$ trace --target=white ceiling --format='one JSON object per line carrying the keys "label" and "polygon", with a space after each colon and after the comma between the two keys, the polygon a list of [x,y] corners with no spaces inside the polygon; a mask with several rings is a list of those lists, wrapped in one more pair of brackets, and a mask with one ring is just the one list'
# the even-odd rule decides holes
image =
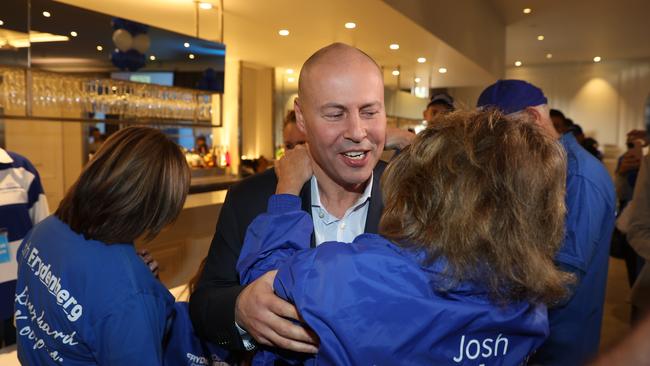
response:
{"label": "white ceiling", "polygon": [[[596,55],[602,57],[603,61],[619,59],[635,59],[650,58],[650,0],[527,0],[492,0],[507,26],[506,33],[506,62],[509,67],[517,60],[521,60],[524,65],[566,62],[591,62]],[[532,13],[526,16],[522,10],[526,7],[532,8]],[[537,41],[537,35],[544,35],[544,41]],[[549,52],[554,56],[550,60],[545,57]]]}
{"label": "white ceiling", "polygon": [[[494,76],[412,21],[380,0],[339,0],[317,1],[275,0],[224,0],[225,14],[225,40],[228,56],[277,68],[291,68],[297,71],[306,58],[318,49],[333,42],[343,42],[357,46],[377,60],[385,69],[385,79],[388,86],[396,86],[398,78],[390,74],[398,65],[401,69],[400,87],[407,88],[411,86],[415,77],[420,77],[425,85],[428,79],[431,87],[446,87],[480,85],[491,82]],[[61,0],[59,1],[114,15],[124,17],[183,33],[195,35],[195,20],[194,3],[190,0],[151,0],[143,1],[121,0]],[[200,37],[210,39],[219,38],[217,10],[207,11],[200,11]],[[344,23],[349,21],[357,22],[357,29],[349,30],[344,28]],[[291,33],[288,37],[280,37],[277,32],[283,28],[289,29]],[[401,44],[398,51],[389,50],[388,45],[393,42]],[[421,56],[427,58],[427,62],[422,65],[415,60]],[[444,75],[437,72],[440,67],[448,68],[448,72]],[[216,7],[219,0],[210,0]]]}

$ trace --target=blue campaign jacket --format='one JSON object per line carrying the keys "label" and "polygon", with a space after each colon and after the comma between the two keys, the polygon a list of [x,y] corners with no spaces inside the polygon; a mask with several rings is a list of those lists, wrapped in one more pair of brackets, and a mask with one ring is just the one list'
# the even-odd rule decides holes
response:
{"label": "blue campaign jacket", "polygon": [[17,354],[22,365],[161,365],[163,361],[163,341],[174,312],[174,297],[151,273],[131,244],[108,244],[86,239],[54,216],[50,216],[35,226],[25,238],[17,253],[18,273],[15,303],[15,317],[17,332]]}
{"label": "blue campaign jacket", "polygon": [[164,364],[171,366],[225,366],[237,364],[229,351],[202,339],[198,338],[194,331],[189,315],[188,302],[176,302],[174,305],[176,312],[171,328],[167,336],[167,344],[164,351]]}
{"label": "blue campaign jacket", "polygon": [[[497,306],[487,299],[485,291],[475,285],[463,283],[445,291],[440,290],[450,285],[445,273],[442,259],[430,265],[423,265],[424,253],[400,248],[377,234],[362,234],[351,243],[325,243],[314,249],[309,249],[313,224],[310,216],[300,209],[300,198],[289,195],[277,195],[270,198],[268,212],[259,216],[249,227],[237,267],[243,284],[249,283],[270,270],[279,269],[273,287],[279,296],[295,304],[304,321],[320,338],[320,349],[316,356],[289,355],[289,361],[303,361],[307,364],[341,365],[521,365],[548,335],[547,311],[544,306],[535,306],[526,302]],[[278,355],[266,349],[256,356],[253,364],[271,364]]]}
{"label": "blue campaign jacket", "polygon": [[615,220],[616,198],[612,180],[603,164],[581,147],[571,133],[566,133],[560,141],[566,151],[568,164],[566,191],[566,202],[567,210],[565,235],[563,243],[555,258],[556,264],[564,270],[575,274],[578,280],[568,301],[560,306],[549,309],[550,336],[534,357],[532,363],[547,365],[581,365],[598,352],[607,278],[610,242]]}

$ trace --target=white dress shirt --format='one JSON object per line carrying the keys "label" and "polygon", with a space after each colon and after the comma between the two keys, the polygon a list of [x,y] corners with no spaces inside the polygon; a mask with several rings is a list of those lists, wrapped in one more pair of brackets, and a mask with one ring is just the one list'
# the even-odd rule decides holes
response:
{"label": "white dress shirt", "polygon": [[353,241],[355,237],[364,232],[370,202],[373,180],[372,175],[362,195],[345,213],[340,219],[330,214],[321,202],[316,176],[312,176],[311,181],[311,210],[315,236],[316,246],[328,241],[335,241],[348,243]]}

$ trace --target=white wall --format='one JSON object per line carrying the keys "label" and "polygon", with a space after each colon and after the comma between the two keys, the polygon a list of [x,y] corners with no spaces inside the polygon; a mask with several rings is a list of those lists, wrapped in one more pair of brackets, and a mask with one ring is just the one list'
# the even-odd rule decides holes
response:
{"label": "white wall", "polygon": [[598,64],[589,63],[511,68],[506,71],[507,77],[526,80],[542,88],[549,101],[549,105],[564,112],[566,116],[581,125],[586,135],[597,139],[602,147],[606,145],[617,145],[624,148],[626,131],[637,128],[644,128],[644,108],[650,93],[650,59],[640,61],[615,61]]}

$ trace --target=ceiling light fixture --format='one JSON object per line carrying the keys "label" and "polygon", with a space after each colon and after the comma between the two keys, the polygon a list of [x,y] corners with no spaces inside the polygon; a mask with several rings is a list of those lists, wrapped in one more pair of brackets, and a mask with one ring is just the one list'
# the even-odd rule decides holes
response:
{"label": "ceiling light fixture", "polygon": [[150,55],[149,58],[151,61],[155,61],[156,59],[157,58],[153,55]]}
{"label": "ceiling light fixture", "polygon": [[183,44],[185,48],[189,48],[190,47],[190,43],[186,42]]}
{"label": "ceiling light fixture", "polygon": [[51,17],[51,13],[47,11],[43,11],[42,14],[43,16],[47,18]]}
{"label": "ceiling light fixture", "polygon": [[426,62],[426,58],[424,57],[419,57],[417,60],[418,63],[424,63]]}
{"label": "ceiling light fixture", "polygon": [[200,2],[199,5],[200,8],[204,10],[209,10],[213,8],[213,5],[210,3],[204,2]]}
{"label": "ceiling light fixture", "polygon": [[554,56],[550,53],[547,53],[546,56],[547,59],[550,59]]}
{"label": "ceiling light fixture", "polygon": [[355,29],[356,27],[356,23],[352,22],[346,22],[348,23],[344,23],[346,24],[344,25],[346,29]]}
{"label": "ceiling light fixture", "polygon": [[530,8],[524,8],[523,11],[524,14],[530,14],[532,13],[532,9]]}
{"label": "ceiling light fixture", "polygon": [[417,83],[421,82],[421,78],[417,77],[414,79],[415,84],[416,83]]}
{"label": "ceiling light fixture", "polygon": [[189,59],[195,59],[195,55],[194,54],[190,54],[188,55]]}
{"label": "ceiling light fixture", "polygon": [[593,61],[596,63],[600,62],[602,59],[600,56],[597,56],[593,58]]}
{"label": "ceiling light fixture", "polygon": [[293,74],[294,72],[294,70],[290,68],[288,68],[287,70],[286,68],[286,73],[289,74]]}
{"label": "ceiling light fixture", "polygon": [[542,41],[546,38],[542,35],[538,35],[537,38],[537,40]]}
{"label": "ceiling light fixture", "polygon": [[281,36],[288,36],[290,34],[289,30],[285,29],[282,29],[278,31],[278,34]]}
{"label": "ceiling light fixture", "polygon": [[96,47],[97,51],[102,51],[103,49],[104,48],[100,45],[97,45]]}
{"label": "ceiling light fixture", "polygon": [[295,78],[294,77],[290,77],[286,80],[289,80],[287,81],[291,83],[295,82]]}
{"label": "ceiling light fixture", "polygon": [[392,50],[398,50],[400,48],[399,44],[393,43],[394,44],[390,44],[389,47]]}
{"label": "ceiling light fixture", "polygon": [[400,75],[400,71],[398,70],[393,70],[392,73],[393,76],[397,76]]}
{"label": "ceiling light fixture", "polygon": [[522,66],[522,62],[520,61],[515,61],[514,65],[517,67],[518,67]]}
{"label": "ceiling light fixture", "polygon": [[0,22],[0,26],[4,25],[4,23],[1,19]]}
{"label": "ceiling light fixture", "polygon": [[77,37],[78,35],[79,34],[75,31],[71,31],[70,34],[72,37]]}
{"label": "ceiling light fixture", "polygon": [[443,67],[440,67],[438,70],[439,73],[443,74],[447,73],[448,69],[447,71],[447,68]]}

